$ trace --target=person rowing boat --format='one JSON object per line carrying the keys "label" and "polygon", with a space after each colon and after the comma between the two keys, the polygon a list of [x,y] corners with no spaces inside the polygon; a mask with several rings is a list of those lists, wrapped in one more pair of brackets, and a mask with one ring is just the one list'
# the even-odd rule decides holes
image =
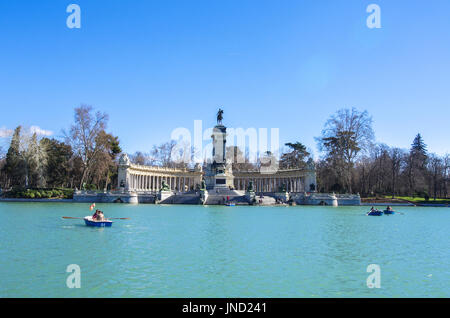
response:
{"label": "person rowing boat", "polygon": [[379,216],[383,214],[383,212],[378,210],[379,209],[375,209],[374,207],[371,207],[370,211],[365,215],[374,216]]}
{"label": "person rowing boat", "polygon": [[389,215],[395,214],[395,211],[391,208],[393,207],[387,206],[386,210],[384,210],[384,214]]}
{"label": "person rowing boat", "polygon": [[92,220],[99,221],[105,221],[105,218],[103,212],[97,209],[93,215],[92,216]]}

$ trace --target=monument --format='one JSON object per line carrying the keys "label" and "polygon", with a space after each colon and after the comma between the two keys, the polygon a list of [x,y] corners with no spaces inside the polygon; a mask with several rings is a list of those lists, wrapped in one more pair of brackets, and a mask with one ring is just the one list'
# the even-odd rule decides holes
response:
{"label": "monument", "polygon": [[226,136],[227,138],[226,128],[222,123],[224,110],[219,109],[217,116],[217,125],[213,128],[213,132],[211,137],[213,141],[212,157],[211,162],[207,163],[204,177],[207,190],[214,190],[229,189],[233,188],[234,182],[231,163],[227,162],[226,153]]}
{"label": "monument", "polygon": [[268,170],[264,165],[246,170],[240,169],[233,170],[231,160],[227,159],[226,149],[227,145],[227,128],[223,123],[224,110],[220,109],[217,113],[217,122],[212,131],[212,156],[203,166],[197,163],[195,167],[173,168],[157,166],[141,165],[132,162],[126,153],[119,158],[117,188],[107,193],[92,193],[88,191],[75,191],[74,200],[80,202],[98,202],[151,203],[158,202],[176,204],[223,204],[227,201],[234,202],[238,204],[260,204],[267,205],[288,202],[299,204],[318,205],[323,204],[335,206],[340,205],[360,205],[360,195],[348,195],[324,193],[317,193],[316,167],[313,160],[309,159],[304,166],[287,169],[280,169],[271,165]]}

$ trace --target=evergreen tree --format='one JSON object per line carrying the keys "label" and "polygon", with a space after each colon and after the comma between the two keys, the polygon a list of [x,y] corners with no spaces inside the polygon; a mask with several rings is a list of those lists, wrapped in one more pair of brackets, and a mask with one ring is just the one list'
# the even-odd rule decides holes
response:
{"label": "evergreen tree", "polygon": [[280,169],[302,168],[305,164],[305,160],[310,154],[306,149],[306,148],[303,144],[299,142],[293,143],[286,143],[285,146],[289,147],[291,151],[283,154],[280,159]]}
{"label": "evergreen tree", "polygon": [[23,186],[25,181],[26,169],[25,164],[20,154],[20,142],[22,126],[18,126],[15,130],[11,140],[11,143],[6,156],[6,162],[4,170],[9,180],[9,185],[16,186]]}
{"label": "evergreen tree", "polygon": [[411,155],[415,157],[415,159],[417,159],[419,164],[421,164],[421,167],[424,167],[428,156],[427,153],[427,147],[423,140],[423,139],[419,132],[414,139],[412,144],[411,147],[411,152],[410,150]]}
{"label": "evergreen tree", "polygon": [[57,187],[62,187],[70,185],[71,176],[72,168],[71,170],[73,152],[71,146],[63,142],[60,142],[54,139],[45,138],[41,140],[41,147],[45,149],[47,156],[46,173],[46,179],[48,186]]}
{"label": "evergreen tree", "polygon": [[410,154],[408,160],[408,170],[409,190],[410,194],[415,195],[417,191],[422,193],[426,192],[426,184],[425,180],[426,166],[428,157],[427,152],[427,147],[423,140],[423,139],[419,132],[414,139],[410,150]]}

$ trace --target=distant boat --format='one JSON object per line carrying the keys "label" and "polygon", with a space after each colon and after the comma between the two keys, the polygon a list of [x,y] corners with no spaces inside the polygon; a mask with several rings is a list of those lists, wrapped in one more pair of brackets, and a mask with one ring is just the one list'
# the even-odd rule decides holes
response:
{"label": "distant boat", "polygon": [[392,215],[395,214],[395,211],[391,210],[384,210],[384,214],[388,215]]}
{"label": "distant boat", "polygon": [[229,202],[224,204],[226,205],[224,206],[235,206],[235,203]]}
{"label": "distant boat", "polygon": [[367,213],[367,216],[379,216],[383,215],[383,211],[378,211],[379,210],[375,211],[371,211]]}
{"label": "distant boat", "polygon": [[93,221],[92,216],[86,216],[84,219],[86,226],[97,227],[111,227],[113,222],[109,220],[99,221],[94,220]]}

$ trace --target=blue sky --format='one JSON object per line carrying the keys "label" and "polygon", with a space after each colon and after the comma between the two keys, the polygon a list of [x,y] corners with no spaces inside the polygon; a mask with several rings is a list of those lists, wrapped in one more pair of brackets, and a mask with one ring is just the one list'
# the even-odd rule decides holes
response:
{"label": "blue sky", "polygon": [[[421,132],[431,152],[442,154],[449,152],[450,87],[448,77],[450,73],[450,4],[449,0],[417,1],[373,1],[333,0],[329,1],[195,0],[166,1],[71,0],[32,1],[0,1],[0,129],[12,129],[20,124],[52,131],[56,137],[73,122],[73,108],[83,103],[110,113],[109,131],[119,136],[125,152],[149,151],[153,145],[169,140],[172,130],[178,127],[193,129],[193,120],[202,119],[204,127],[213,126],[219,105],[225,110],[225,124],[231,127],[280,128],[280,142],[299,141],[316,150],[314,137],[319,135],[327,118],[340,108],[353,107],[368,111],[373,117],[376,140],[408,149],[416,133]],[[81,6],[82,29],[69,29],[66,25],[66,8],[71,2]],[[376,2],[381,8],[382,29],[369,29],[366,25],[366,6]]]}

